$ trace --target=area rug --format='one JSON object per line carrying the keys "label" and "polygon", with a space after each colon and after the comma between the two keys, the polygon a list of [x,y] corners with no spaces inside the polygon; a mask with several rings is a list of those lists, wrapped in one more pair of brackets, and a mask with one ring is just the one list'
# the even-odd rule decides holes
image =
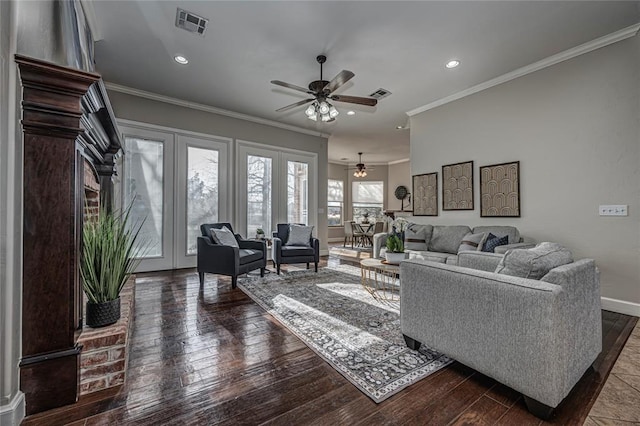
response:
{"label": "area rug", "polygon": [[238,285],[242,290],[376,403],[383,401],[406,387],[448,365],[452,360],[422,345],[419,351],[410,350],[405,344],[400,329],[399,307],[397,303],[378,302],[360,285],[360,268],[347,265],[339,265],[320,269],[317,274],[310,270],[284,272],[279,276],[271,273],[263,278],[252,276],[239,278]]}

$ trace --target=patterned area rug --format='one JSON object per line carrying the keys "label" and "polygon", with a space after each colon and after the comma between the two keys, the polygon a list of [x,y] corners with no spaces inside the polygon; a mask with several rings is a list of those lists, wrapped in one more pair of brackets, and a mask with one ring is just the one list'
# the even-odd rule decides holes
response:
{"label": "patterned area rug", "polygon": [[312,271],[292,271],[281,275],[269,274],[263,278],[252,276],[239,279],[238,286],[255,301],[295,334],[307,345],[374,401],[379,403],[413,383],[448,365],[452,360],[422,345],[419,351],[410,350],[405,344],[400,329],[399,307],[397,303],[378,302],[360,285],[360,268],[341,264],[335,267],[321,268],[317,274]]}

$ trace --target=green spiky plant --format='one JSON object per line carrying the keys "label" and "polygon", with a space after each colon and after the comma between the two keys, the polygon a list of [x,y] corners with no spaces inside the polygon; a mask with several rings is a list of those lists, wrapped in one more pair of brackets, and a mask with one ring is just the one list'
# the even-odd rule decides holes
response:
{"label": "green spiky plant", "polygon": [[85,222],[83,229],[83,245],[80,270],[84,292],[87,296],[89,303],[96,304],[116,300],[127,280],[139,264],[141,255],[141,247],[136,247],[136,242],[143,223],[141,222],[129,227],[131,205],[122,212],[108,212],[101,207],[98,219]]}
{"label": "green spiky plant", "polygon": [[386,244],[387,250],[388,252],[399,253],[403,253],[404,251],[404,245],[402,239],[396,234],[392,234],[387,237]]}

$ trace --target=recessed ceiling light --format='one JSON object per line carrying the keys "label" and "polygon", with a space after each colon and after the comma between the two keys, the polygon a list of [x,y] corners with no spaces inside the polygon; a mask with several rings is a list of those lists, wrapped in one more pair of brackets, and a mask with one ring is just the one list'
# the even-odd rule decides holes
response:
{"label": "recessed ceiling light", "polygon": [[176,55],[175,57],[174,55],[174,60],[178,63],[182,65],[185,65],[189,63],[188,59],[185,57],[181,55]]}
{"label": "recessed ceiling light", "polygon": [[351,115],[355,115],[355,111],[351,111],[353,110],[349,111],[348,110],[347,115],[353,116]]}
{"label": "recessed ceiling light", "polygon": [[399,125],[395,127],[397,128],[395,129],[399,130],[404,129],[404,127],[400,125]]}
{"label": "recessed ceiling light", "polygon": [[460,63],[460,61],[456,60],[452,60],[446,63],[446,68],[452,69],[453,68],[457,67]]}

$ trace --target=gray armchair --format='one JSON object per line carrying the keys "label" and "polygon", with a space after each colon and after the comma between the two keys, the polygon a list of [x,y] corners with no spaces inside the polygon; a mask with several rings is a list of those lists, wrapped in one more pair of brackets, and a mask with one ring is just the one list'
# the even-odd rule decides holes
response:
{"label": "gray armchair", "polygon": [[289,235],[290,224],[277,224],[277,231],[273,233],[272,248],[272,260],[277,269],[277,274],[280,274],[281,264],[285,264],[306,263],[308,270],[311,262],[315,264],[315,272],[318,272],[319,252],[319,240],[312,236],[309,242],[309,246],[286,246]]}
{"label": "gray armchair", "polygon": [[211,237],[211,228],[221,229],[225,225],[232,233],[234,228],[228,223],[214,223],[212,224],[201,224],[201,230],[202,236],[198,237],[197,246],[197,270],[199,275],[200,285],[204,285],[204,273],[211,273],[230,276],[232,277],[232,288],[237,288],[237,276],[259,268],[261,277],[263,278],[267,259],[265,241],[244,240],[239,234],[234,234],[238,243],[239,247],[216,244]]}

